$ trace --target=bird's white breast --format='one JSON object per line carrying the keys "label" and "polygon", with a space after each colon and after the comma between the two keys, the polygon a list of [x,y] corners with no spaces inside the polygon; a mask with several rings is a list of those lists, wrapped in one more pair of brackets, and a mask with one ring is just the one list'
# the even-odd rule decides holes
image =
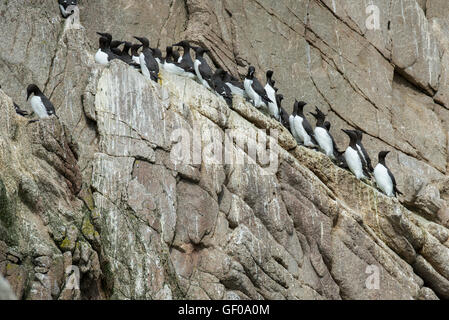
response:
{"label": "bird's white breast", "polygon": [[374,170],[374,175],[376,182],[376,183],[383,192],[388,196],[393,197],[393,184],[391,178],[388,173],[387,168],[381,164],[377,164],[377,165]]}
{"label": "bird's white breast", "polygon": [[307,146],[312,147],[313,145],[311,138],[308,134],[303,125],[303,123],[304,119],[301,116],[297,115],[296,115],[294,119],[294,123],[295,129],[299,138],[300,138],[302,143]]}
{"label": "bird's white breast", "polygon": [[314,131],[315,135],[315,138],[319,145],[322,151],[328,156],[332,158],[334,158],[333,151],[333,145],[332,140],[328,133],[324,128],[320,127],[316,127]]}
{"label": "bird's white breast", "polygon": [[132,60],[137,64],[140,65],[140,58],[137,56],[132,56]]}
{"label": "bird's white breast", "polygon": [[203,78],[200,72],[199,68],[201,64],[201,60],[200,62],[197,58],[194,62],[194,68],[197,76],[202,83],[203,79]]}
{"label": "bird's white breast", "polygon": [[107,65],[109,62],[108,58],[108,54],[104,52],[103,52],[100,48],[95,55],[95,61],[100,64],[105,65]]}
{"label": "bird's white breast", "polygon": [[300,143],[302,142],[298,135],[297,131],[296,131],[294,118],[296,118],[292,115],[290,115],[289,118],[289,122],[291,131],[293,136],[298,143]]}
{"label": "bird's white breast", "polygon": [[140,61],[140,64],[142,72],[143,75],[150,79],[151,79],[151,76],[145,61],[145,55],[142,53],[141,52],[139,57]]}
{"label": "bird's white breast", "polygon": [[168,72],[178,75],[182,75],[186,72],[183,69],[177,66],[173,63],[165,63],[164,69]]}
{"label": "bird's white breast", "polygon": [[244,86],[245,90],[249,97],[249,98],[253,100],[255,107],[259,108],[260,104],[260,96],[256,93],[252,87],[253,81],[254,80],[246,79],[244,81]]}
{"label": "bird's white breast", "polygon": [[279,120],[279,109],[276,102],[275,90],[267,83],[265,87],[265,88],[268,98],[273,102],[269,102],[268,105],[269,111],[272,116]]}
{"label": "bird's white breast", "polygon": [[345,152],[344,155],[346,161],[351,171],[357,178],[358,179],[365,178],[363,171],[362,163],[357,151],[352,148],[353,147],[348,147]]}
{"label": "bird's white breast", "polygon": [[239,95],[243,97],[245,96],[245,91],[238,87],[233,85],[232,83],[226,82],[228,83],[224,83],[230,88],[232,94]]}
{"label": "bird's white breast", "polygon": [[30,101],[32,108],[34,112],[38,117],[42,119],[46,119],[49,118],[47,111],[40,97],[36,96],[33,96]]}

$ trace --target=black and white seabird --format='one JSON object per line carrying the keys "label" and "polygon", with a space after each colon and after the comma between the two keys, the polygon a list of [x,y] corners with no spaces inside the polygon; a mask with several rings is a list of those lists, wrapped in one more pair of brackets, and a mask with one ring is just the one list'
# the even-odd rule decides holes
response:
{"label": "black and white seabird", "polygon": [[268,102],[268,108],[269,114],[279,121],[280,117],[279,110],[276,100],[275,82],[272,78],[273,74],[273,70],[268,70],[266,74],[267,80],[267,82],[264,88],[266,92],[268,97],[271,101],[272,102]]}
{"label": "black and white seabird", "polygon": [[326,121],[324,122],[324,126],[328,132],[332,140],[334,151],[334,155],[335,155],[337,159],[336,161],[337,165],[345,169],[349,169],[344,156],[344,153],[339,150],[336,144],[335,140],[330,132],[331,126],[330,122]]}
{"label": "black and white seabird", "polygon": [[142,46],[142,44],[133,44],[131,47],[131,53],[132,59],[136,64],[140,65],[140,53],[139,55],[138,51]]}
{"label": "black and white seabird", "polygon": [[159,65],[155,58],[154,59],[153,53],[149,45],[149,40],[144,37],[133,37],[142,43],[142,51],[139,56],[140,60],[140,64],[143,75],[152,80],[156,82],[158,81],[159,73]]}
{"label": "black and white seabird", "polygon": [[122,50],[117,48],[125,42],[117,40],[113,40],[110,42],[110,46],[109,46],[112,52],[118,56],[120,56],[122,52]]}
{"label": "black and white seabird", "polygon": [[232,93],[229,87],[224,83],[222,79],[224,71],[224,70],[220,68],[218,69],[217,69],[212,77],[212,82],[211,80],[212,87],[219,96],[223,97],[226,102],[228,106],[232,106],[232,100],[233,98]]}
{"label": "black and white seabird", "polygon": [[206,88],[211,89],[210,82],[211,84],[213,74],[212,70],[203,56],[205,52],[209,52],[209,50],[201,47],[194,47],[195,55],[194,67],[197,78],[198,78],[200,83],[203,84]]}
{"label": "black and white seabird", "polygon": [[162,53],[160,49],[158,48],[151,48],[153,55],[153,56],[158,63],[159,67],[162,68],[163,68],[163,62]]}
{"label": "black and white seabird", "polygon": [[105,65],[107,65],[110,61],[114,59],[118,59],[118,56],[111,51],[110,46],[111,40],[110,40],[112,37],[109,38],[110,35],[106,33],[100,33],[96,32],[101,36],[99,39],[99,48],[96,54],[95,55],[95,61],[100,64]]}
{"label": "black and white seabird", "polygon": [[364,168],[362,160],[362,156],[357,146],[357,136],[355,132],[351,130],[342,129],[342,131],[346,133],[350,137],[350,142],[344,154],[344,157],[349,168],[351,172],[355,175],[357,179],[366,179],[370,175]]}
{"label": "black and white seabird", "polygon": [[358,130],[354,130],[355,134],[356,132],[357,140],[356,145],[360,152],[364,161],[366,164],[366,166],[370,173],[371,173],[374,171],[371,160],[367,152],[362,143],[363,134],[362,131]]}
{"label": "black and white seabird", "polygon": [[302,101],[298,101],[296,100],[294,105],[294,109],[292,115],[290,115],[290,127],[293,135],[297,142],[304,145],[304,146],[313,148],[316,147],[316,142],[314,136],[314,132],[310,124],[305,116],[303,112],[304,108],[307,103]]}
{"label": "black and white seabird", "polygon": [[378,156],[378,163],[374,170],[374,175],[377,186],[389,197],[396,197],[399,193],[399,196],[403,194],[397,189],[396,182],[395,178],[385,163],[385,159],[389,151],[381,151]]}
{"label": "black and white seabird", "polygon": [[131,42],[125,41],[123,42],[124,46],[120,54],[120,56],[128,60],[128,61],[132,61],[132,56],[130,54],[130,50],[133,44]]}
{"label": "black and white seabird", "polygon": [[255,72],[255,68],[252,66],[250,66],[246,77],[244,81],[244,87],[246,92],[248,96],[252,101],[256,108],[262,108],[267,109],[267,104],[272,101],[268,97],[266,91],[256,77],[254,76]]}
{"label": "black and white seabird", "polygon": [[[33,93],[34,96],[31,99],[30,103],[33,110],[36,115],[41,119],[49,119],[52,115],[56,115],[55,109],[53,105],[50,101],[41,91],[35,84],[30,84],[27,89],[27,101]],[[40,120],[32,120],[29,122],[35,122]]]}
{"label": "black and white seabird", "polygon": [[129,65],[134,67],[139,69],[140,63],[139,64],[135,62],[129,52],[133,44],[127,41],[120,41],[124,46],[122,50],[121,50],[117,48],[118,51],[117,52],[118,59],[119,59],[123,61]]}
{"label": "black and white seabird", "polygon": [[15,112],[19,115],[24,117],[28,115],[29,114],[28,111],[22,110],[14,101],[13,104],[15,108]]}
{"label": "black and white seabird", "polygon": [[167,46],[169,47],[166,47],[166,56],[164,60],[164,70],[170,73],[172,73],[178,75],[183,75],[186,73],[185,72],[182,68],[178,66],[177,59],[173,56],[174,52],[175,52],[171,46]]}
{"label": "black and white seabird", "polygon": [[314,116],[316,120],[316,126],[314,130],[314,137],[318,144],[320,148],[320,150],[333,160],[337,160],[335,153],[334,147],[330,133],[324,125],[325,121],[325,115],[316,107],[316,113],[309,113]]}
{"label": "black and white seabird", "polygon": [[180,63],[177,63],[177,67],[178,66],[184,70],[184,73],[181,75],[194,79],[196,76],[194,67],[194,63],[191,57],[190,50],[191,47],[188,41],[185,40],[178,43],[171,45],[174,46],[178,46],[182,47],[184,52]]}
{"label": "black and white seabird", "polygon": [[173,50],[172,55],[174,63],[175,62],[180,63],[182,59],[182,57],[179,52],[178,50]]}
{"label": "black and white seabird", "polygon": [[280,123],[291,132],[290,124],[289,123],[289,116],[287,111],[282,107],[278,98],[280,95],[276,95],[278,103],[278,104],[280,107]]}
{"label": "black and white seabird", "polygon": [[74,13],[73,8],[75,6],[77,6],[77,0],[58,0],[60,10],[63,17],[66,18],[73,14]]}
{"label": "black and white seabird", "polygon": [[237,79],[227,72],[225,72],[223,79],[225,83],[230,89],[233,95],[238,95],[247,98],[247,95],[245,91],[243,83]]}

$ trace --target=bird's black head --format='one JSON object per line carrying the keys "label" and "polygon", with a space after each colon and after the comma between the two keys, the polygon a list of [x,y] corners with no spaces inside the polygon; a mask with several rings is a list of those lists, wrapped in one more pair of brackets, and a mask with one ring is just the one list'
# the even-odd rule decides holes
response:
{"label": "bird's black head", "polygon": [[233,77],[227,72],[224,72],[223,76],[222,74],[223,80],[225,82],[231,82]]}
{"label": "bird's black head", "polygon": [[181,41],[177,43],[172,45],[173,46],[179,46],[184,48],[185,49],[189,49],[190,47],[190,45],[188,41],[186,40],[182,40],[184,41]]}
{"label": "bird's black head", "polygon": [[195,50],[196,57],[203,57],[204,53],[210,52],[210,50],[205,48],[199,47],[194,47],[194,52]]}
{"label": "bird's black head", "polygon": [[154,58],[157,58],[162,59],[162,53],[160,49],[158,48],[151,48],[151,49],[153,53]]}
{"label": "bird's black head", "polygon": [[32,94],[37,95],[41,93],[40,89],[34,84],[30,84],[27,88],[27,101],[31,95]]}
{"label": "bird's black head", "polygon": [[130,42],[126,41],[122,42],[124,43],[123,51],[124,53],[128,53],[131,48],[133,44]]}
{"label": "bird's black head", "polygon": [[346,133],[349,137],[351,142],[349,143],[354,144],[357,140],[357,136],[355,132],[356,131],[351,130],[347,130],[343,129],[341,130]]}
{"label": "bird's black head", "polygon": [[149,46],[150,44],[148,39],[144,37],[133,37],[137,40],[142,43],[143,48],[149,48]]}
{"label": "bird's black head", "polygon": [[111,49],[116,48],[123,44],[124,43],[123,41],[113,40],[112,42],[111,40],[110,47]]}
{"label": "bird's black head", "polygon": [[221,68],[217,68],[219,69],[216,69],[215,74],[216,77],[223,78],[221,77],[225,76],[226,72]]}
{"label": "bird's black head", "polygon": [[173,52],[173,50],[172,46],[167,46],[166,49],[166,54],[167,56],[171,56]]}
{"label": "bird's black head", "polygon": [[298,106],[299,102],[295,99],[294,105],[292,113],[293,116],[296,116],[298,111]]}
{"label": "bird's black head", "polygon": [[138,51],[141,46],[142,48],[142,44],[133,44],[131,47],[131,52],[133,56],[138,56]]}
{"label": "bird's black head", "polygon": [[316,113],[311,113],[313,112],[309,113],[316,118],[318,120],[322,120],[324,123],[325,116],[323,112],[316,107],[315,112]]}
{"label": "bird's black head", "polygon": [[357,129],[355,130],[354,131],[357,137],[358,141],[362,141],[363,135],[362,131]]}
{"label": "bird's black head", "polygon": [[325,123],[324,121],[324,126],[328,132],[329,130],[330,132],[331,126],[330,122],[326,121]]}
{"label": "bird's black head", "polygon": [[274,87],[275,83],[275,82],[272,78],[273,74],[273,71],[272,70],[268,70],[266,74],[267,82],[271,87]]}
{"label": "bird's black head", "polygon": [[104,38],[108,39],[109,42],[112,42],[112,35],[108,33],[104,33],[98,32],[96,33],[102,37],[106,37]]}
{"label": "bird's black head", "polygon": [[250,66],[248,69],[247,78],[251,80],[254,78],[255,71],[255,67],[254,66]]}
{"label": "bird's black head", "polygon": [[177,62],[180,57],[180,54],[178,50],[173,50],[172,55],[175,62]]}
{"label": "bird's black head", "polygon": [[380,153],[379,151],[378,159],[379,163],[384,164],[385,164],[385,160],[386,156],[391,152],[389,151],[381,151]]}
{"label": "bird's black head", "polygon": [[304,107],[308,104],[307,103],[303,101],[299,101],[298,104],[298,112],[301,114],[303,114]]}
{"label": "bird's black head", "polygon": [[108,48],[108,43],[109,43],[108,39],[104,37],[100,37],[99,40],[99,48],[104,50]]}

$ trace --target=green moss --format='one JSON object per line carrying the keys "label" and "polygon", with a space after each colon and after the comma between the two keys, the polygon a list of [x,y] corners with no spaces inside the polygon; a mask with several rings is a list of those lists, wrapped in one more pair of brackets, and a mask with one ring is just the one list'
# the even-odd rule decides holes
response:
{"label": "green moss", "polygon": [[87,239],[92,240],[94,239],[96,231],[89,218],[86,216],[83,221],[82,229],[81,229],[83,234]]}
{"label": "green moss", "polygon": [[84,201],[89,210],[92,211],[95,209],[95,205],[93,195],[91,190],[89,189],[88,191],[84,193],[83,198]]}
{"label": "green moss", "polygon": [[68,237],[67,237],[61,242],[60,247],[63,251],[68,251],[72,249],[73,249],[74,245]]}

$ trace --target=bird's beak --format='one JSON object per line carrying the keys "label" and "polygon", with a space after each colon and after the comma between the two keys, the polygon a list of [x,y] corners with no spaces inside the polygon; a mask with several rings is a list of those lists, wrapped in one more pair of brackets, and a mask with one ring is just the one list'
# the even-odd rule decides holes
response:
{"label": "bird's beak", "polygon": [[30,95],[31,97],[31,92],[28,92],[27,95],[27,99],[26,99],[28,102]]}
{"label": "bird's beak", "polygon": [[171,45],[173,46],[181,46],[180,42],[178,43]]}
{"label": "bird's beak", "polygon": [[318,117],[318,115],[311,112],[310,113],[311,115],[316,118]]}
{"label": "bird's beak", "polygon": [[135,39],[141,42],[142,42],[142,38],[138,37],[134,37]]}
{"label": "bird's beak", "polygon": [[97,32],[95,32],[99,35],[105,37],[105,33]]}
{"label": "bird's beak", "polygon": [[343,132],[349,135],[349,130],[341,129]]}

